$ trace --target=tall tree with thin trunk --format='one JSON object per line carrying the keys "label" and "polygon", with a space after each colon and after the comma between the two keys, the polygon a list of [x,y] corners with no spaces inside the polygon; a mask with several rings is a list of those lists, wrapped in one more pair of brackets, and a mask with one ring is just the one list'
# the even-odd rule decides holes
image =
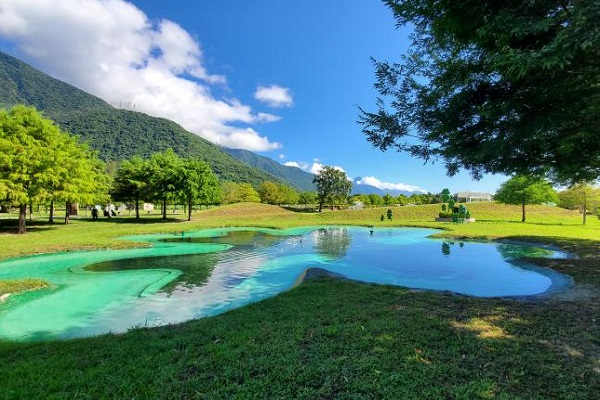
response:
{"label": "tall tree with thin trunk", "polygon": [[110,192],[112,198],[119,201],[129,202],[130,201],[134,203],[136,219],[140,219],[139,206],[140,201],[146,197],[150,197],[148,190],[150,179],[150,163],[139,156],[135,156],[130,159],[122,162],[117,169]]}
{"label": "tall tree with thin trunk", "polygon": [[166,151],[153,154],[149,160],[149,170],[148,191],[152,198],[161,202],[161,208],[163,221],[167,219],[167,201],[174,198],[177,192],[181,189],[182,185],[181,177],[182,159],[171,149],[167,149]]}
{"label": "tall tree with thin trunk", "polygon": [[493,198],[500,203],[509,204],[521,205],[522,209],[522,217],[521,222],[526,222],[526,211],[525,206],[528,204],[539,204],[547,202],[555,202],[558,198],[556,193],[550,184],[546,181],[540,178],[529,176],[517,175],[502,184]]}
{"label": "tall tree with thin trunk", "polygon": [[558,193],[560,203],[560,206],[570,209],[579,209],[582,214],[582,224],[586,226],[588,210],[593,210],[597,212],[600,205],[600,188],[593,186],[586,182],[580,182]]}
{"label": "tall tree with thin trunk", "polygon": [[192,212],[194,204],[214,204],[220,199],[220,185],[218,179],[209,166],[209,165],[201,161],[192,159],[184,159],[180,171],[181,175],[180,180],[182,185],[180,193],[188,208],[188,221],[191,221]]}

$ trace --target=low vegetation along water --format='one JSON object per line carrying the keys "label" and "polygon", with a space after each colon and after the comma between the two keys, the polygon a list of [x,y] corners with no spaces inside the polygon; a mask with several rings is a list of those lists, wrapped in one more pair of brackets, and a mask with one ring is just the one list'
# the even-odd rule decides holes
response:
{"label": "low vegetation along water", "polygon": [[162,325],[212,315],[275,295],[293,286],[308,268],[321,268],[358,281],[392,284],[422,289],[443,290],[483,297],[535,295],[564,286],[570,280],[556,272],[515,262],[519,257],[567,257],[564,253],[540,247],[512,244],[447,241],[426,238],[435,230],[410,228],[305,227],[285,230],[242,228],[215,229],[166,235],[132,236],[123,239],[153,243],[152,247],[126,250],[74,252],[28,257],[4,261],[0,270],[0,279],[36,277],[49,281],[52,287],[11,297],[0,306],[0,336],[11,340],[37,340],[89,336],[109,332],[123,332],[133,327]]}

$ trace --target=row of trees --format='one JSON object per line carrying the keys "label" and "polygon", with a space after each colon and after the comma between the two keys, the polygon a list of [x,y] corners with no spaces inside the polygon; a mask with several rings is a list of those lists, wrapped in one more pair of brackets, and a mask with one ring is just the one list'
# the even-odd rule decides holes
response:
{"label": "row of trees", "polygon": [[170,149],[164,152],[156,153],[147,160],[137,156],[122,162],[117,170],[110,194],[113,200],[133,203],[137,218],[139,218],[139,204],[141,200],[160,202],[163,219],[167,219],[167,204],[169,201],[186,204],[188,212],[188,220],[191,220],[193,205],[198,204],[208,205],[218,203],[221,197],[221,188],[217,177],[206,163],[193,159],[182,159]]}
{"label": "row of trees", "polygon": [[113,200],[134,205],[136,218],[140,217],[140,202],[160,202],[163,219],[166,219],[168,202],[187,205],[189,221],[194,204],[205,205],[246,201],[273,204],[313,204],[318,201],[321,209],[324,203],[346,202],[351,186],[345,174],[328,166],[315,179],[318,192],[298,193],[288,186],[274,182],[263,182],[258,191],[248,183],[220,182],[207,164],[198,160],[179,157],[172,149],[152,155],[148,160],[135,156],[122,162],[109,175],[105,164],[98,159],[97,155],[75,137],[63,131],[50,120],[45,118],[32,107],[20,105],[8,111],[0,109],[0,204],[19,207],[19,233],[26,233],[26,208],[35,204],[50,204],[50,223],[54,220],[54,202],[67,202],[65,219],[67,223],[72,203],[95,204],[108,204]]}
{"label": "row of trees", "polygon": [[[35,203],[50,204],[50,220],[53,220],[54,202],[61,201],[69,203],[76,202],[84,202],[89,203],[96,200],[100,193],[107,193],[109,181],[104,171],[104,166],[86,145],[79,143],[77,139],[62,131],[49,120],[44,118],[32,107],[17,106],[8,111],[0,110],[0,198],[5,203],[16,205],[19,210],[18,233],[26,233],[26,214],[28,205]],[[67,207],[66,222],[70,207]]]}
{"label": "row of trees", "polygon": [[600,212],[600,188],[596,187],[586,182],[577,183],[559,192],[555,191],[551,184],[543,178],[529,175],[515,175],[500,186],[494,197],[496,201],[507,204],[514,204],[522,206],[522,222],[526,222],[526,205],[530,204],[555,203],[562,207],[569,209],[578,209],[582,212],[583,224],[586,224],[586,219],[589,209],[596,213]]}

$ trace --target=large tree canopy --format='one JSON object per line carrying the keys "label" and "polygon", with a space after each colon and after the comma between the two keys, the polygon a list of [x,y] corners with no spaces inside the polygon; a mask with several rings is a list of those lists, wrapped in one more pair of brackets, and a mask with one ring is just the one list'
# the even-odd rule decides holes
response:
{"label": "large tree canopy", "polygon": [[511,1],[477,0],[450,1],[434,0],[386,0],[386,4],[392,9],[398,25],[414,26],[411,47],[400,63],[375,62],[378,112],[367,112],[361,108],[359,120],[369,141],[382,150],[395,149],[429,161],[442,160],[450,176],[463,168],[479,179],[483,173],[547,174],[560,183],[592,180],[600,176],[600,141],[597,134],[600,124],[600,2],[596,0],[517,0]]}
{"label": "large tree canopy", "polygon": [[0,200],[19,206],[19,233],[26,233],[25,218],[27,205],[34,201],[51,201],[60,200],[68,202],[91,201],[107,188],[103,166],[86,145],[79,143],[77,139],[64,132],[50,120],[45,118],[32,107],[19,105],[8,111],[0,110]]}
{"label": "large tree canopy", "polygon": [[319,205],[319,212],[322,211],[323,204],[329,202],[333,206],[336,201],[345,200],[352,190],[352,182],[348,180],[346,173],[331,166],[324,166],[313,179],[313,182],[317,189],[317,194]]}

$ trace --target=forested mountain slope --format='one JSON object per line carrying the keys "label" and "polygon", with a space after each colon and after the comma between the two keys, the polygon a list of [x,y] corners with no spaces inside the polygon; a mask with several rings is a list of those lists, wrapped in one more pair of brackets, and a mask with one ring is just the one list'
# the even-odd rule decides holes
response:
{"label": "forested mountain slope", "polygon": [[267,157],[265,157],[249,151],[237,149],[224,149],[226,152],[248,165],[266,172],[278,177],[287,182],[293,183],[293,186],[298,189],[304,191],[314,191],[315,189],[313,182],[314,175],[304,171],[299,168],[283,165]]}
{"label": "forested mountain slope", "polygon": [[[118,161],[137,154],[146,157],[153,153],[171,148],[181,156],[198,158],[210,164],[214,172],[223,180],[250,183],[257,186],[264,180],[274,181],[283,180],[271,174],[249,166],[233,157],[219,147],[194,134],[187,131],[177,124],[165,119],[152,117],[139,112],[117,109],[104,101],[73,86],[49,76],[21,61],[0,51],[0,108],[9,108],[17,104],[32,105],[60,125],[62,129],[78,136],[99,152],[99,156],[106,161]],[[285,181],[288,185],[297,187],[296,183]]]}

